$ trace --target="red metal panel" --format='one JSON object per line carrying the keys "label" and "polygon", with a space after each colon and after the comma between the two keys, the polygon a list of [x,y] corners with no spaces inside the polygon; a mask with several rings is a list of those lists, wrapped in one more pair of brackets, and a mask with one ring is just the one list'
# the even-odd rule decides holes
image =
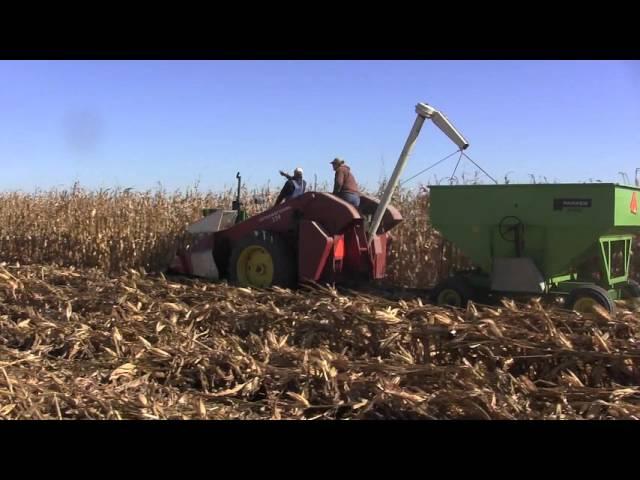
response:
{"label": "red metal panel", "polygon": [[296,222],[296,218],[303,218],[307,220],[314,221],[319,225],[330,235],[338,234],[354,221],[361,219],[358,210],[338,197],[326,193],[308,192],[303,195],[248,219],[228,229],[220,231],[216,234],[234,242],[247,235],[254,230],[263,230],[281,233],[290,232]]}
{"label": "red metal panel", "polygon": [[308,280],[315,281],[319,281],[326,264],[334,243],[333,238],[326,233],[322,227],[313,221],[305,220],[301,220],[299,229],[298,258],[298,275],[300,281]]}
{"label": "red metal panel", "polygon": [[326,193],[309,193],[313,196],[305,206],[303,212],[305,218],[316,221],[319,224],[331,235],[340,234],[355,221],[359,220],[362,218],[357,209],[348,203],[334,195]]}
{"label": "red metal panel", "polygon": [[[387,232],[402,222],[403,219],[399,211],[391,205],[389,205],[384,213],[377,233]],[[374,215],[375,212],[380,203],[378,199],[361,194],[359,210],[364,215]]]}
{"label": "red metal panel", "polygon": [[372,269],[372,279],[381,279],[385,278],[387,246],[387,234],[375,235],[371,244],[371,252],[373,268]]}
{"label": "red metal panel", "polygon": [[345,252],[345,242],[344,235],[334,235],[333,239],[334,239],[332,260],[331,265],[332,265],[332,269],[329,276],[334,282],[343,271],[343,268]]}
{"label": "red metal panel", "polygon": [[365,274],[369,274],[371,267],[371,262],[364,229],[362,223],[358,222],[350,228],[345,231],[345,246],[346,250],[345,255],[345,275],[350,276],[359,276]]}
{"label": "red metal panel", "polygon": [[334,238],[334,250],[333,254],[335,259],[340,259],[341,261],[344,257],[345,251],[345,245],[344,236],[342,235],[335,235]]}
{"label": "red metal panel", "polygon": [[345,253],[344,264],[347,271],[358,271],[360,268],[360,245],[355,230],[352,228],[346,230],[344,234],[345,248]]}

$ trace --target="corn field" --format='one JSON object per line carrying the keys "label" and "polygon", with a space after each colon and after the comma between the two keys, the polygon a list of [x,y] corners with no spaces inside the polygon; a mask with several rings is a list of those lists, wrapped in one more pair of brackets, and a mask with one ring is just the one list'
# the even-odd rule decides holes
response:
{"label": "corn field", "polygon": [[[202,209],[218,207],[230,208],[236,192],[232,189],[220,192],[200,192],[196,186],[185,191],[168,192],[160,188],[143,192],[134,192],[128,189],[111,189],[92,191],[74,185],[70,190],[54,190],[32,194],[18,193],[0,193],[0,261],[22,264],[47,264],[80,268],[98,268],[110,274],[116,274],[133,268],[153,272],[163,271],[169,264],[176,247],[186,239],[185,226],[202,217]],[[426,288],[432,286],[453,268],[469,267],[470,263],[452,246],[446,243],[432,227],[428,220],[429,194],[423,186],[412,190],[399,188],[394,194],[392,203],[403,214],[403,222],[392,231],[393,241],[387,268],[387,284],[404,287]],[[279,191],[266,187],[250,190],[245,187],[241,192],[241,200],[249,215],[257,214],[273,205]],[[635,255],[631,273],[636,277],[640,261]],[[377,190],[368,193],[379,198],[385,186],[382,182]]]}
{"label": "corn field", "polygon": [[[142,268],[150,272],[163,270],[168,265],[176,245],[184,239],[185,227],[201,217],[203,208],[222,207],[230,208],[235,192],[231,189],[221,192],[202,192],[195,188],[180,192],[168,192],[159,188],[155,191],[135,192],[120,189],[91,191],[76,185],[68,190],[54,190],[32,194],[16,193],[0,193],[0,260],[10,263],[29,264],[51,264],[80,268],[96,268],[115,274],[131,268]],[[394,239],[388,270],[388,283],[409,287],[428,286],[436,281],[442,255],[440,238],[430,227],[427,216],[428,196],[423,191],[401,190],[395,193],[393,203],[403,214],[404,222],[393,231]],[[250,216],[272,206],[278,192],[267,188],[257,188],[251,191],[243,188],[241,199]]]}

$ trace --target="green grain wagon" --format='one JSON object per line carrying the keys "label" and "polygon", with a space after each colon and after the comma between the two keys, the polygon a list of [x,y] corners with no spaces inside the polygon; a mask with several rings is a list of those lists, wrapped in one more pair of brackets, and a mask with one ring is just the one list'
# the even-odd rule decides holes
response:
{"label": "green grain wagon", "polygon": [[433,300],[439,304],[462,306],[469,300],[480,300],[491,294],[535,296],[555,295],[563,298],[567,307],[579,311],[588,311],[597,303],[613,313],[615,307],[613,300],[640,295],[638,285],[628,279],[633,235],[640,232],[640,215],[638,211],[639,188],[608,183],[583,184],[531,184],[431,186],[430,191],[431,199],[430,218],[434,228],[463,252],[477,267],[473,271],[458,272],[437,285],[433,292]]}

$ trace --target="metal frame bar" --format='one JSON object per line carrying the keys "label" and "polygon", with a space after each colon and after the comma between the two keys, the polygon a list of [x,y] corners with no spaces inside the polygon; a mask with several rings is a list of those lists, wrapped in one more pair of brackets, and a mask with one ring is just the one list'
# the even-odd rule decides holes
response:
{"label": "metal frame bar", "polygon": [[[632,241],[632,235],[607,235],[609,236],[604,236],[599,239],[602,262],[604,267],[603,272],[606,277],[608,286],[612,287],[616,284],[626,282],[628,279],[630,264]],[[624,241],[624,274],[617,277],[612,277],[612,270],[611,247],[612,243],[617,241]]]}

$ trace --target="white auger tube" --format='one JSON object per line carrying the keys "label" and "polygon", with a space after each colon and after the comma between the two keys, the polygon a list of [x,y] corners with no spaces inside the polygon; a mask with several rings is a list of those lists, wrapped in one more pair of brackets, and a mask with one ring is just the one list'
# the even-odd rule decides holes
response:
{"label": "white auger tube", "polygon": [[368,242],[371,243],[380,225],[383,215],[387,208],[391,200],[393,193],[397,187],[400,177],[426,118],[432,119],[435,125],[457,145],[462,150],[466,149],[469,145],[465,138],[458,132],[443,114],[427,104],[419,103],[415,109],[417,116],[397,162],[390,180],[384,192],[379,205],[375,212],[368,234]]}

